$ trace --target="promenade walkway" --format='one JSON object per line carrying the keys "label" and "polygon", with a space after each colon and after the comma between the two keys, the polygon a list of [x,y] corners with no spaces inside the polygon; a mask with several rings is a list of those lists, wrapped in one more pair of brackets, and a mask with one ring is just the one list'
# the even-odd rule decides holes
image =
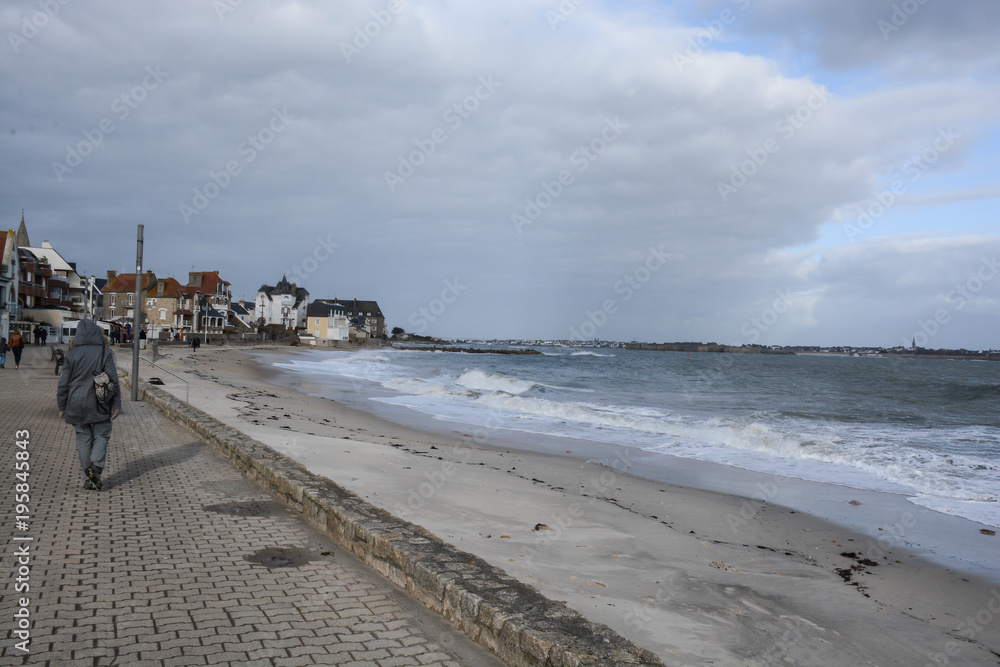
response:
{"label": "promenade walkway", "polygon": [[[57,380],[48,348],[28,347],[17,372],[9,353],[7,367],[0,371],[0,499],[0,540],[3,544],[0,565],[0,664],[102,665],[377,665],[499,665],[503,664],[355,558],[244,477],[198,438],[145,403],[126,401],[114,426],[102,492],[84,490],[72,428],[57,418],[55,398]],[[30,618],[28,645],[18,635],[19,615]],[[16,462],[28,456],[29,476],[17,480]],[[27,484],[28,499],[18,511],[17,484]],[[17,516],[26,508],[28,520],[20,525]]]}

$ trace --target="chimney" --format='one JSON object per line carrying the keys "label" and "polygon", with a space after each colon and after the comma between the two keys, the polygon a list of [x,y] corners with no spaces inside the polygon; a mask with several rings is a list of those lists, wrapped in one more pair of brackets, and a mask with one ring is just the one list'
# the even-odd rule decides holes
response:
{"label": "chimney", "polygon": [[108,284],[110,284],[116,279],[117,275],[116,271],[112,270],[108,270],[107,273],[107,280]]}
{"label": "chimney", "polygon": [[160,277],[157,281],[157,289],[156,291],[159,296],[165,296],[165,290],[166,280]]}
{"label": "chimney", "polygon": [[189,279],[188,284],[196,287],[201,289],[203,280],[203,276],[202,272],[189,272]]}

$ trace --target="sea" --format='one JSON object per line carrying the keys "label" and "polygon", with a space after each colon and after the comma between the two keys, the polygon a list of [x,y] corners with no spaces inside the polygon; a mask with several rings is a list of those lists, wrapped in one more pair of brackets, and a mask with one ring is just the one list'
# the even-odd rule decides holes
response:
{"label": "sea", "polygon": [[418,416],[488,443],[498,432],[527,448],[539,437],[595,442],[632,448],[651,461],[699,461],[775,476],[894,495],[920,508],[1000,529],[1000,362],[808,355],[728,354],[537,346],[538,354],[480,354],[388,348],[356,351],[316,350],[266,360],[298,387],[404,423]]}

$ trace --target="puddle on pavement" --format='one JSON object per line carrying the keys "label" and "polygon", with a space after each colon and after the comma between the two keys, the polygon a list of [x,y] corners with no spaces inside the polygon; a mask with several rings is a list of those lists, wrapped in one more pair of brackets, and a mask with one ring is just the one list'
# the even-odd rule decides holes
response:
{"label": "puddle on pavement", "polygon": [[206,511],[235,516],[260,517],[274,515],[284,508],[275,501],[245,501],[247,502],[226,503],[202,507]]}
{"label": "puddle on pavement", "polygon": [[298,567],[320,557],[306,549],[294,547],[272,547],[259,550],[253,554],[244,557],[248,561],[269,568]]}

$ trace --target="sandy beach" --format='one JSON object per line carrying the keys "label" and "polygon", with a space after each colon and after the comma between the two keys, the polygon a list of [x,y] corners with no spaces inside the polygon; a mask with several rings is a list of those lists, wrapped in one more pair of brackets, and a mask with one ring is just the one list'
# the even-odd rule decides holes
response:
{"label": "sandy beach", "polygon": [[[639,451],[560,440],[563,451],[527,452],[488,438],[477,438],[457,424],[449,434],[402,426],[274,382],[274,372],[257,362],[253,354],[310,353],[296,348],[168,348],[155,362],[189,381],[189,387],[145,364],[140,374],[161,377],[168,391],[183,399],[188,390],[191,403],[400,517],[424,526],[446,541],[479,556],[657,654],[670,665],[875,665],[1000,664],[1000,583],[946,567],[864,534],[767,501],[777,497],[762,479],[756,499],[642,479],[627,472],[644,464]],[[131,357],[119,352],[119,365],[128,369]]]}

